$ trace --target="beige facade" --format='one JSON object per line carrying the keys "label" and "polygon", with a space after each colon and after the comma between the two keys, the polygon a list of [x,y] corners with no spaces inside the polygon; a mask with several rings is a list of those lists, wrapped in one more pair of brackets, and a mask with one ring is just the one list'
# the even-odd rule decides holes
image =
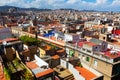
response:
{"label": "beige facade", "polygon": [[73,49],[75,50],[74,53],[75,51],[74,55],[75,57],[79,57],[82,63],[85,63],[87,66],[96,70],[104,75],[104,80],[116,80],[116,77],[118,80],[117,76],[118,78],[117,72],[115,72],[119,70],[114,70],[120,66],[119,64],[115,64],[109,63],[107,62],[94,57],[91,55],[87,55],[81,52],[78,52],[80,51]]}
{"label": "beige facade", "polygon": [[99,39],[105,41],[107,41],[107,35],[103,34],[100,34]]}
{"label": "beige facade", "polygon": [[46,51],[44,49],[40,48],[39,47],[40,53],[41,54],[38,56],[43,57],[46,55]]}

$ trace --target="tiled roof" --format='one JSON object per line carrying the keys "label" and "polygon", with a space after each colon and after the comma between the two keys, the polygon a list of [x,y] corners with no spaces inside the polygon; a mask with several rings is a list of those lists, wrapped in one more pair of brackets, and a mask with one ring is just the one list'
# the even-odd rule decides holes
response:
{"label": "tiled roof", "polygon": [[84,43],[86,42],[80,42],[77,44],[79,45],[77,46],[82,48]]}
{"label": "tiled roof", "polygon": [[5,38],[7,39],[0,40],[0,44],[1,43],[4,41],[9,42],[13,41],[17,41],[19,39],[17,38]]}
{"label": "tiled roof", "polygon": [[53,72],[54,72],[54,70],[49,68],[45,69],[40,67],[36,64],[36,61],[31,61],[33,62],[26,62],[27,67],[31,69],[31,70],[34,74],[36,77],[37,78],[44,76]]}
{"label": "tiled roof", "polygon": [[55,71],[52,69],[48,69],[44,71],[36,74],[35,76],[38,78],[51,73]]}
{"label": "tiled roof", "polygon": [[81,47],[82,48],[84,44],[86,44],[90,46],[94,46],[98,45],[92,42],[83,41],[78,43],[78,47]]}
{"label": "tiled roof", "polygon": [[4,41],[0,40],[0,44],[1,43]]}
{"label": "tiled roof", "polygon": [[8,41],[6,42],[11,41],[15,41],[19,39],[17,38],[7,38],[1,41]]}
{"label": "tiled roof", "polygon": [[82,67],[74,67],[80,72],[80,76],[81,74],[85,79],[86,80],[92,80],[92,79],[97,77],[97,76],[88,70]]}
{"label": "tiled roof", "polygon": [[85,44],[87,44],[87,45],[91,46],[95,46],[98,45],[92,42],[89,42]]}
{"label": "tiled roof", "polygon": [[118,57],[120,57],[120,51],[117,51],[113,53],[110,52],[112,51],[107,51],[103,53],[105,54],[104,55],[110,58],[114,59]]}
{"label": "tiled roof", "polygon": [[15,23],[7,23],[8,28],[9,27],[13,26],[17,26],[19,24]]}
{"label": "tiled roof", "polygon": [[51,59],[57,59],[61,58],[57,55],[55,55],[51,57],[53,58]]}
{"label": "tiled roof", "polygon": [[0,28],[3,28],[3,26],[0,26]]}
{"label": "tiled roof", "polygon": [[47,45],[45,46],[45,50],[50,50],[51,48],[51,46]]}
{"label": "tiled roof", "polygon": [[52,36],[51,35],[50,39],[55,40],[56,40],[56,37]]}
{"label": "tiled roof", "polygon": [[[31,69],[33,69],[39,67],[36,63],[35,65],[35,62],[26,62],[26,65]],[[32,65],[31,66],[31,64],[32,64]]]}
{"label": "tiled roof", "polygon": [[60,53],[66,51],[63,49],[59,50],[56,52]]}

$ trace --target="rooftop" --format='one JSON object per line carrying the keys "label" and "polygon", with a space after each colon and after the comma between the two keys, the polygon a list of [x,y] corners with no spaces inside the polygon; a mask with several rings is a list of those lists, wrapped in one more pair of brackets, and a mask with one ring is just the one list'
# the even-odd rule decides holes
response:
{"label": "rooftop", "polygon": [[19,39],[17,38],[7,38],[1,41],[5,41],[8,42],[11,41],[15,41]]}
{"label": "rooftop", "polygon": [[92,42],[86,42],[85,44],[89,45],[90,46],[95,46],[98,45]]}
{"label": "rooftop", "polygon": [[109,51],[103,52],[105,56],[106,56],[113,59],[120,57],[120,51],[116,51],[112,50],[114,51],[111,50]]}
{"label": "rooftop", "polygon": [[103,41],[98,39],[92,38],[91,40],[90,38],[90,42],[92,42],[96,44],[99,44],[103,42]]}
{"label": "rooftop", "polygon": [[[108,49],[107,51],[101,52],[97,52],[97,53],[107,57],[113,59],[120,57],[120,51],[117,50],[117,51],[113,49],[113,50]],[[96,43],[85,41],[80,41],[79,43],[78,41],[78,46],[77,44],[78,48],[82,48],[84,44],[91,45],[89,46],[93,46],[98,45]],[[68,44],[71,44],[73,46],[75,45],[71,43]]]}
{"label": "rooftop", "polygon": [[59,65],[60,66],[58,66],[55,68],[54,69],[58,74],[58,76],[62,77],[60,78],[65,78],[72,75],[72,74],[68,69],[64,68],[63,67]]}
{"label": "rooftop", "polygon": [[27,62],[26,61],[27,68],[28,66],[37,78],[44,76],[53,72],[54,72],[54,70],[49,68],[43,68],[46,66],[40,67],[36,64],[36,59],[35,61]]}
{"label": "rooftop", "polygon": [[17,38],[5,38],[7,39],[0,40],[0,44],[1,43],[5,41],[7,42],[16,41],[19,39]]}
{"label": "rooftop", "polygon": [[2,28],[4,27],[0,25],[1,30]]}
{"label": "rooftop", "polygon": [[51,59],[57,59],[61,58],[57,55],[55,55],[51,57],[53,58]]}
{"label": "rooftop", "polygon": [[4,41],[0,40],[0,44],[1,43]]}
{"label": "rooftop", "polygon": [[74,67],[80,72],[80,76],[81,74],[85,79],[86,80],[91,80],[97,77],[97,76],[88,70],[83,67]]}
{"label": "rooftop", "polygon": [[87,43],[87,41],[83,41],[78,43],[78,47],[83,47],[83,44]]}
{"label": "rooftop", "polygon": [[51,46],[47,45],[45,46],[45,50],[50,50],[51,48]]}

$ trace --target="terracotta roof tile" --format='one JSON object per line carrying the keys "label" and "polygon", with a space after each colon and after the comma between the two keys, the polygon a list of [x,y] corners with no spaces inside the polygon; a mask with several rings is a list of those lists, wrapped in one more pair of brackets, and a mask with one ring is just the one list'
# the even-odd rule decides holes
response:
{"label": "terracotta roof tile", "polygon": [[31,69],[33,69],[39,67],[35,62],[26,62],[26,65]]}
{"label": "terracotta roof tile", "polygon": [[38,78],[43,76],[54,72],[54,70],[53,69],[50,69],[46,70],[42,72],[36,74],[35,76]]}
{"label": "terracotta roof tile", "polygon": [[62,49],[60,50],[58,50],[57,53],[64,52],[66,50]]}
{"label": "terracotta roof tile", "polygon": [[[41,72],[35,73],[34,73],[37,78],[38,78],[51,73],[55,71],[52,69],[48,69],[46,70]],[[36,61],[31,61],[33,62],[26,62],[27,67],[31,69],[32,70],[39,68],[40,68],[36,63]]]}
{"label": "terracotta roof tile", "polygon": [[88,42],[86,41],[82,42],[78,42],[78,47],[83,47],[83,43],[84,44]]}
{"label": "terracotta roof tile", "polygon": [[81,74],[84,78],[85,76],[85,80],[90,80],[97,77],[97,76],[88,70],[82,67],[83,68],[79,67],[74,67],[80,72],[80,76]]}
{"label": "terracotta roof tile", "polygon": [[7,38],[1,41],[8,41],[6,42],[11,41],[15,41],[19,39],[17,38]]}
{"label": "terracotta roof tile", "polygon": [[91,42],[87,42],[89,43],[85,43],[88,44],[90,46],[96,46],[97,44]]}
{"label": "terracotta roof tile", "polygon": [[51,59],[57,59],[61,58],[57,55],[55,55],[51,57],[53,58]]}
{"label": "terracotta roof tile", "polygon": [[1,43],[4,41],[0,40],[0,44]]}

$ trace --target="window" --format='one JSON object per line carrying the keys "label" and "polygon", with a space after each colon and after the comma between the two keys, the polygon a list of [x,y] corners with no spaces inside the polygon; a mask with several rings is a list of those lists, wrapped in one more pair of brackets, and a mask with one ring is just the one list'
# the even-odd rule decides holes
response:
{"label": "window", "polygon": [[103,41],[104,40],[107,38],[103,37]]}
{"label": "window", "polygon": [[94,60],[94,66],[98,67],[97,66],[98,62],[96,61],[98,60]]}
{"label": "window", "polygon": [[81,56],[80,52],[78,55],[79,59]]}
{"label": "window", "polygon": [[91,53],[91,51],[89,50],[86,51],[89,53]]}
{"label": "window", "polygon": [[89,62],[90,58],[88,57],[86,57],[86,61]]}
{"label": "window", "polygon": [[85,60],[85,55],[82,55],[82,60]]}
{"label": "window", "polygon": [[82,48],[83,51],[86,51],[84,50],[86,49]]}
{"label": "window", "polygon": [[73,57],[71,56],[74,56],[74,50],[70,50],[69,55],[69,56]]}

